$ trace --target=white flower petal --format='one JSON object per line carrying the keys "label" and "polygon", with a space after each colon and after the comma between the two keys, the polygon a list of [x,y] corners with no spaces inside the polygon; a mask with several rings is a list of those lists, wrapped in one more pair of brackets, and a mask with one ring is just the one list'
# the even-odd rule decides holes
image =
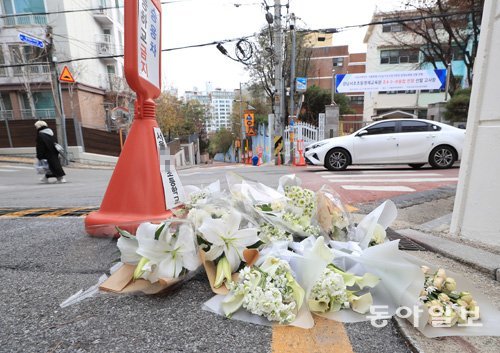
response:
{"label": "white flower petal", "polygon": [[234,245],[241,248],[246,247],[247,247],[256,243],[260,240],[257,234],[257,228],[249,228],[245,229],[239,230],[231,236],[234,240],[230,241]]}
{"label": "white flower petal", "polygon": [[180,277],[179,276],[183,268],[183,260],[181,255],[180,257],[178,253],[177,256],[175,258],[175,265],[174,278]]}
{"label": "white flower petal", "polygon": [[222,237],[224,234],[225,225],[223,221],[219,219],[205,219],[203,223],[199,228],[199,232],[203,235],[206,240],[212,244],[217,245],[223,245],[224,243]]}
{"label": "white flower petal", "polygon": [[229,246],[225,252],[226,257],[231,267],[231,270],[233,273],[236,272],[239,267],[241,263],[241,254],[236,247]]}
{"label": "white flower petal", "polygon": [[216,245],[212,245],[209,251],[207,253],[206,251],[205,257],[207,260],[212,261],[219,257],[223,252],[223,246]]}
{"label": "white flower petal", "polygon": [[165,256],[164,260],[159,263],[158,268],[158,273],[159,277],[164,278],[174,278],[175,272],[175,266],[176,264],[173,258],[171,253],[169,253]]}
{"label": "white flower petal", "polygon": [[136,238],[129,238],[121,236],[117,242],[117,246],[121,253],[121,261],[124,263],[132,264],[136,264],[141,260],[141,256],[136,253],[138,246],[138,242]]}
{"label": "white flower petal", "polygon": [[224,222],[225,226],[225,236],[230,236],[236,232],[238,231],[241,221],[242,217],[240,213],[234,210],[233,210],[223,216],[222,218]]}
{"label": "white flower petal", "polygon": [[183,267],[187,269],[188,270],[193,271],[197,269],[201,263],[200,259],[197,253],[195,252],[190,252],[186,253],[182,254]]}
{"label": "white flower petal", "polygon": [[147,222],[148,223],[143,223],[138,226],[136,233],[136,237],[139,242],[143,240],[154,240],[154,236],[157,229],[158,229],[159,225]]}
{"label": "white flower petal", "polygon": [[194,234],[192,227],[186,224],[182,224],[179,229],[179,234],[175,247],[179,249],[179,252],[185,253],[186,252],[195,252],[196,250]]}

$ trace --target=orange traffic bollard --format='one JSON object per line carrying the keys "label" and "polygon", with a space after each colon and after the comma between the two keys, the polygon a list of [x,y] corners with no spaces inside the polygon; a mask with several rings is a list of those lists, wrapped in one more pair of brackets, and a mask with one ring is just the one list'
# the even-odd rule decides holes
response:
{"label": "orange traffic bollard", "polygon": [[[132,232],[144,221],[160,221],[172,216],[172,212],[167,209],[165,194],[159,163],[159,153],[154,128],[159,127],[156,121],[154,100],[161,94],[161,4],[159,0],[146,1],[147,8],[139,6],[139,0],[129,0],[124,2],[125,34],[124,68],[127,81],[132,90],[137,93],[134,121],[108,186],[99,210],[91,213],[85,218],[85,228],[88,234],[95,236],[119,236],[114,226],[120,226]],[[144,28],[138,26],[138,18],[144,18]]]}
{"label": "orange traffic bollard", "polygon": [[304,141],[302,140],[298,140],[297,143],[297,148],[299,155],[299,161],[294,165],[299,166],[305,166],[306,164],[304,156]]}

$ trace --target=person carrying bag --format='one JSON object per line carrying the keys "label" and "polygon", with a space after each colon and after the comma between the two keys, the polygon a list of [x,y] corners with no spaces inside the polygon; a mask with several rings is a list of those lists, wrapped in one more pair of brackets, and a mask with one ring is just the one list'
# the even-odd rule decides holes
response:
{"label": "person carrying bag", "polygon": [[65,174],[59,159],[59,152],[56,147],[57,143],[55,139],[53,131],[48,127],[46,121],[39,120],[34,124],[37,130],[36,145],[36,156],[38,160],[47,160],[49,171],[39,180],[43,183],[49,183],[49,178],[56,178],[58,183],[66,183]]}

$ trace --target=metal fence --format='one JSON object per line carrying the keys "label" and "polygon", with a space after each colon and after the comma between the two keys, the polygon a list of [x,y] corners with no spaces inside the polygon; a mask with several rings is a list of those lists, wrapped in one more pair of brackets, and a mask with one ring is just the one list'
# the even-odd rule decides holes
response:
{"label": "metal fence", "polygon": [[48,23],[46,15],[19,14],[15,16],[3,18],[3,25],[7,27],[21,26],[40,25],[45,25]]}

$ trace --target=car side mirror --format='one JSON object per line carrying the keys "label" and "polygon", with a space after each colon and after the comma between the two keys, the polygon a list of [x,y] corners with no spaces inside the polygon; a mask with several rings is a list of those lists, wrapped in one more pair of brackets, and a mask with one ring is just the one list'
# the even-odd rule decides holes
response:
{"label": "car side mirror", "polygon": [[364,135],[368,134],[368,131],[367,130],[363,130],[359,132],[355,135],[358,137],[364,136]]}

